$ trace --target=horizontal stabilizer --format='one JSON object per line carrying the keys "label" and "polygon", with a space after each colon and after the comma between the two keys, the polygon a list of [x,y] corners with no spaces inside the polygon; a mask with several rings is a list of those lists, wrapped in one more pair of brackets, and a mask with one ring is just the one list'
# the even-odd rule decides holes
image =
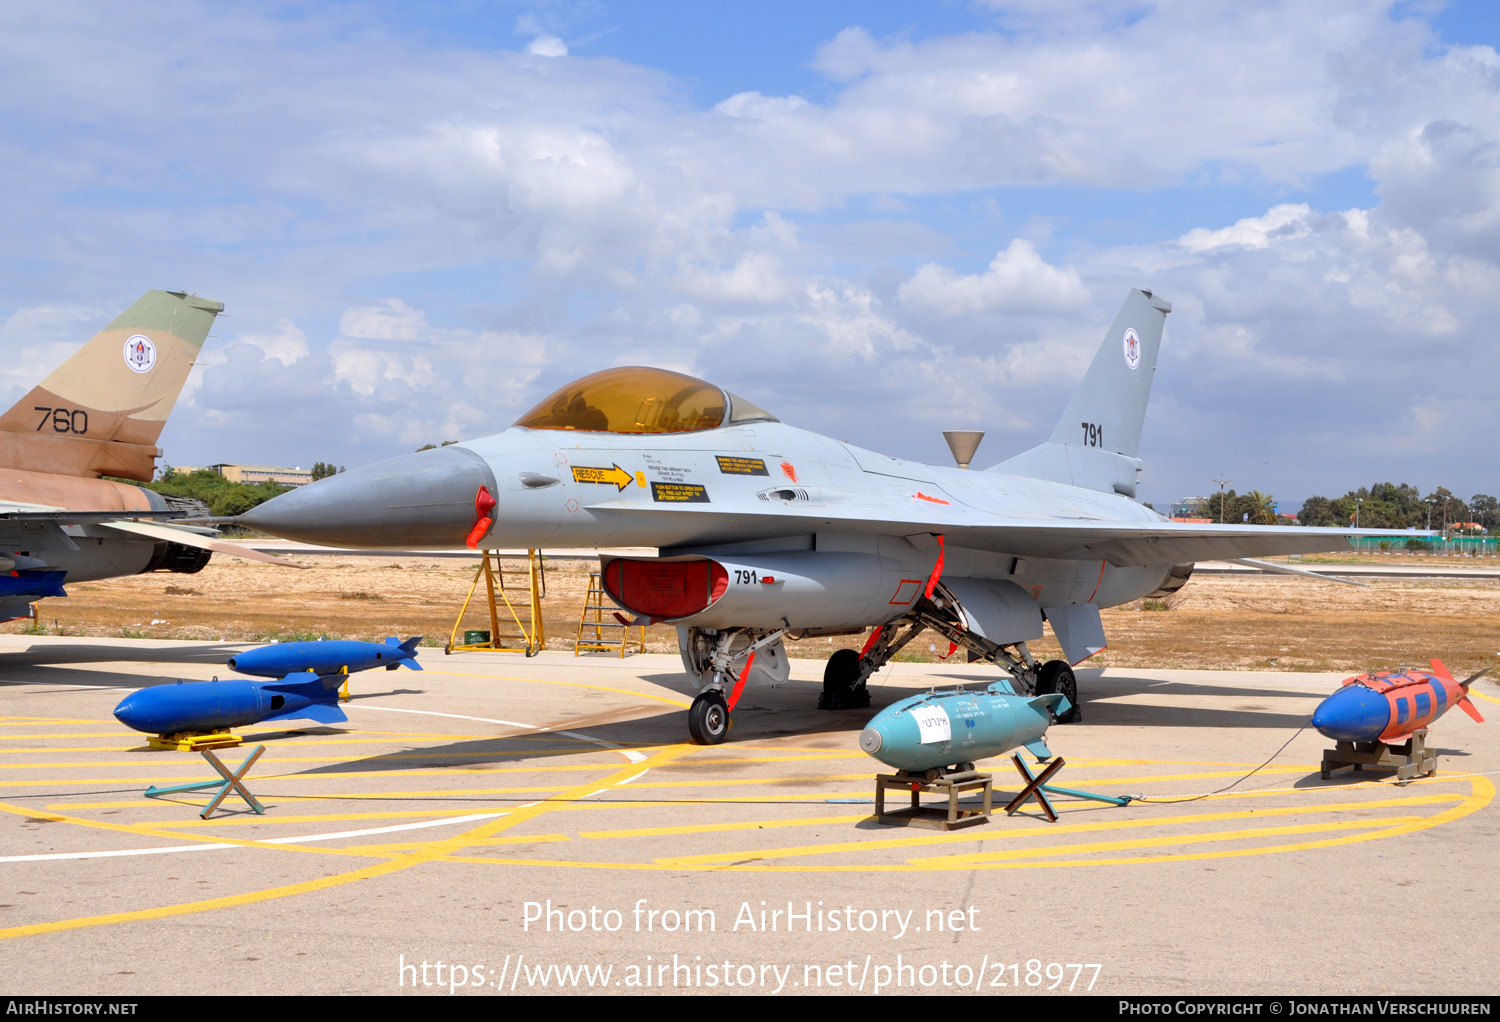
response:
{"label": "horizontal stabilizer", "polygon": [[1226,562],[1254,568],[1267,572],[1297,575],[1338,583],[1368,588],[1368,584],[1361,582],[1294,566],[1248,558],[1231,558],[1223,558]]}

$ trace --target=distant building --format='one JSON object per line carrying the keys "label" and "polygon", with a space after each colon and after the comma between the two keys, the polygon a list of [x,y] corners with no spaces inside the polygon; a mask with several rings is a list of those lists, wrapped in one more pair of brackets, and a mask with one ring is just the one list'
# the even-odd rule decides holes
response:
{"label": "distant building", "polygon": [[1206,503],[1205,497],[1189,497],[1172,502],[1169,515],[1174,520],[1196,520],[1203,516]]}
{"label": "distant building", "polygon": [[207,465],[208,470],[218,473],[231,482],[251,484],[268,482],[280,485],[295,486],[306,485],[312,481],[312,470],[294,467],[224,464]]}

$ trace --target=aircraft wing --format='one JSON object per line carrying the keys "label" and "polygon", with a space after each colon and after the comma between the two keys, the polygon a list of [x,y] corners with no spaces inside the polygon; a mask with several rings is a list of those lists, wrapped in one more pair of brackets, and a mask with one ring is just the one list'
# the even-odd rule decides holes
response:
{"label": "aircraft wing", "polygon": [[305,566],[245,546],[216,539],[193,530],[139,521],[112,520],[100,523],[106,527],[118,531],[127,532],[246,559],[282,566],[301,568]]}
{"label": "aircraft wing", "polygon": [[76,544],[62,530],[63,526],[96,525],[117,531],[282,566],[303,567],[289,561],[240,545],[219,540],[196,530],[134,519],[179,519],[191,517],[191,513],[178,510],[130,512],[110,511],[79,511],[43,508],[36,505],[8,505],[12,509],[0,511],[0,542],[9,543],[13,535],[19,540],[23,531],[39,530],[48,536],[51,543],[66,549],[76,549]]}
{"label": "aircraft wing", "polygon": [[833,531],[886,535],[942,534],[948,545],[1019,556],[1072,559],[1101,559],[1119,567],[1347,550],[1351,536],[1406,540],[1429,535],[1403,530],[1363,530],[1277,526],[1184,524],[1171,522],[1126,522],[1077,519],[1005,521],[955,508],[938,515],[904,518],[845,515],[826,507],[803,511],[750,514],[681,507],[660,510],[609,502],[589,507],[595,513],[626,516],[651,515],[669,516],[691,537],[686,546]]}

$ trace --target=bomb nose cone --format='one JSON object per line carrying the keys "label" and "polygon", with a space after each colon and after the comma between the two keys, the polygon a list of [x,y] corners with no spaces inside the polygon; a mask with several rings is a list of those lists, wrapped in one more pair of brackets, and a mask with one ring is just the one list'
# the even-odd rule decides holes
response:
{"label": "bomb nose cone", "polygon": [[873,755],[880,751],[883,743],[883,737],[881,732],[874,728],[867,727],[861,733],[859,740],[860,748],[868,754]]}
{"label": "bomb nose cone", "polygon": [[136,730],[144,730],[140,704],[142,700],[138,698],[142,694],[138,691],[129,694],[117,705],[113,712],[116,719],[126,726]]}
{"label": "bomb nose cone", "polygon": [[461,546],[477,521],[475,500],[481,486],[493,495],[497,489],[492,471],[480,456],[461,446],[451,446],[398,457],[326,478],[280,495],[238,517],[237,521],[257,531],[294,540],[332,546],[440,549]]}
{"label": "bomb nose cone", "polygon": [[1311,723],[1319,733],[1335,741],[1355,742],[1376,740],[1389,724],[1391,715],[1390,703],[1383,695],[1361,685],[1352,684],[1332,694],[1320,703],[1313,715]]}

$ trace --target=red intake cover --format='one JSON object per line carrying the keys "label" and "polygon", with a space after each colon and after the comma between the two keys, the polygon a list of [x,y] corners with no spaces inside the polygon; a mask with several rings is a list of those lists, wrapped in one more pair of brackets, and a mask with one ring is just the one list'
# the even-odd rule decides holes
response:
{"label": "red intake cover", "polygon": [[604,572],[604,587],[617,603],[636,614],[658,619],[672,619],[686,617],[705,609],[721,597],[727,588],[727,572],[719,563],[708,559],[673,561],[618,559],[609,563]]}

